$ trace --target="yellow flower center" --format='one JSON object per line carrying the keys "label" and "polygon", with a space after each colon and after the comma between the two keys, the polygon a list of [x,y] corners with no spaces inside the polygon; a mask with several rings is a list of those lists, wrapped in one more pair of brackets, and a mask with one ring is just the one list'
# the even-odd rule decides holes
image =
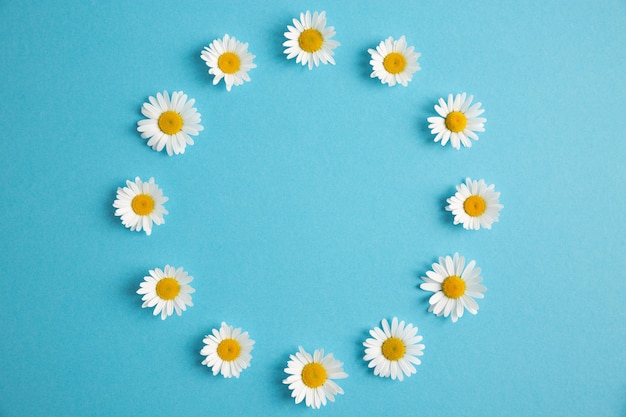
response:
{"label": "yellow flower center", "polygon": [[447,116],[445,120],[445,124],[449,131],[457,133],[462,132],[466,128],[467,124],[467,119],[464,113],[457,111],[451,111]]}
{"label": "yellow flower center", "polygon": [[480,216],[485,212],[486,208],[486,202],[481,196],[475,195],[471,195],[464,201],[463,206],[464,210],[468,215],[472,217],[476,217]]}
{"label": "yellow flower center", "polygon": [[447,277],[442,284],[442,290],[445,296],[452,299],[456,299],[461,297],[465,293],[466,285],[464,280],[458,276],[453,275]]}
{"label": "yellow flower center", "polygon": [[396,337],[391,337],[383,342],[382,349],[382,353],[385,358],[391,361],[396,361],[404,357],[406,350],[406,346],[402,340]]}
{"label": "yellow flower center", "polygon": [[156,292],[159,297],[164,300],[171,300],[176,298],[180,291],[180,284],[175,278],[167,277],[158,281],[156,285]]}
{"label": "yellow flower center", "polygon": [[241,61],[238,55],[232,52],[225,52],[219,56],[218,61],[218,66],[220,70],[226,74],[234,74],[239,70],[241,65]]}
{"label": "yellow flower center", "polygon": [[217,353],[220,358],[224,361],[232,361],[238,358],[240,354],[241,348],[240,343],[236,340],[231,338],[227,338],[220,342],[217,348]]}
{"label": "yellow flower center", "polygon": [[164,133],[168,135],[173,135],[181,131],[183,126],[183,121],[182,117],[179,113],[169,110],[164,112],[159,116],[158,123],[159,129]]}
{"label": "yellow flower center", "polygon": [[316,29],[311,28],[303,31],[298,38],[298,42],[301,49],[306,52],[311,53],[315,52],[321,49],[323,42],[323,37],[321,33]]}
{"label": "yellow flower center", "polygon": [[137,194],[131,202],[131,207],[134,212],[140,216],[145,216],[150,214],[154,211],[155,202],[151,195],[147,194]]}
{"label": "yellow flower center", "polygon": [[301,376],[302,377],[302,381],[307,387],[312,388],[317,388],[323,385],[327,378],[327,373],[324,367],[320,364],[316,362],[312,362],[304,366]]}
{"label": "yellow flower center", "polygon": [[403,54],[396,52],[391,52],[384,57],[383,64],[385,70],[391,74],[397,74],[402,72],[406,67],[407,61]]}

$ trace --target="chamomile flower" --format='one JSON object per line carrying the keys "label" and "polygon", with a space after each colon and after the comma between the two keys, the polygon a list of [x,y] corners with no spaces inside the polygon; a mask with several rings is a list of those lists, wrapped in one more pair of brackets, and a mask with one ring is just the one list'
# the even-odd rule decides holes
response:
{"label": "chamomile flower", "polygon": [[494,191],[495,185],[487,185],[483,179],[476,181],[466,177],[466,182],[456,186],[457,191],[454,196],[447,199],[448,205],[444,208],[448,211],[451,211],[454,215],[454,225],[461,223],[465,229],[470,229],[477,230],[481,227],[491,230],[491,225],[499,220],[499,211],[504,207],[499,202],[500,193]]}
{"label": "chamomile flower", "polygon": [[169,156],[176,154],[183,154],[187,145],[194,145],[191,135],[196,136],[204,129],[201,124],[201,116],[193,106],[195,101],[181,91],[172,92],[171,100],[168,92],[164,90],[163,94],[157,93],[156,98],[150,95],[149,102],[143,104],[141,111],[147,119],[139,120],[137,130],[141,133],[141,137],[148,140],[147,145],[160,152],[165,148]]}
{"label": "chamomile flower", "polygon": [[432,263],[432,270],[426,272],[427,277],[421,277],[424,282],[420,285],[421,289],[435,293],[429,299],[429,311],[438,316],[450,317],[455,322],[462,316],[465,309],[476,315],[479,307],[474,298],[484,298],[483,293],[487,288],[481,285],[480,268],[475,267],[476,263],[472,260],[466,267],[464,258],[455,253],[453,257],[448,256],[439,258],[439,263]]}
{"label": "chamomile flower", "polygon": [[234,377],[239,378],[241,371],[247,368],[250,364],[251,354],[255,341],[249,338],[248,332],[242,332],[241,328],[235,328],[222,321],[220,329],[212,329],[212,335],[207,335],[203,340],[205,345],[200,352],[200,354],[207,357],[201,363],[212,369],[214,377],[219,373],[226,378]]}
{"label": "chamomile flower", "polygon": [[149,276],[145,276],[137,293],[143,295],[142,299],[143,303],[142,308],[149,308],[154,307],[153,315],[157,316],[160,312],[162,321],[172,315],[174,311],[180,316],[182,311],[186,311],[186,306],[193,306],[192,300],[190,295],[196,291],[189,284],[193,279],[182,267],[177,269],[167,264],[163,270],[157,268],[149,271]]}
{"label": "chamomile flower", "polygon": [[405,326],[404,320],[398,323],[398,319],[394,317],[390,326],[386,319],[382,319],[382,328],[376,327],[369,332],[372,338],[368,338],[362,345],[366,346],[364,360],[369,361],[368,368],[374,368],[374,374],[383,377],[389,377],[403,381],[404,375],[408,377],[417,372],[414,365],[420,365],[421,361],[416,356],[423,356],[424,345],[419,343],[423,339],[422,336],[417,336],[418,328],[409,323]]}
{"label": "chamomile flower", "polygon": [[467,97],[465,93],[455,95],[449,94],[447,104],[442,97],[439,100],[439,105],[435,105],[434,107],[439,116],[431,117],[427,118],[432,134],[436,134],[434,141],[437,142],[441,141],[441,145],[445,146],[449,140],[452,147],[458,150],[461,144],[466,147],[472,147],[471,139],[478,140],[478,136],[474,132],[483,132],[486,119],[478,117],[485,111],[480,108],[481,103],[476,103],[472,106],[473,95]]}
{"label": "chamomile flower", "polygon": [[214,75],[213,85],[217,85],[223,77],[227,91],[231,91],[233,85],[237,86],[242,85],[245,81],[249,82],[251,80],[248,74],[249,70],[258,67],[252,62],[256,56],[248,52],[248,43],[243,43],[225,33],[223,39],[217,39],[212,42],[209,47],[205,47],[201,53],[201,57],[209,68],[208,73]]}
{"label": "chamomile flower", "polygon": [[378,77],[383,84],[387,84],[391,87],[398,83],[406,87],[411,80],[414,73],[421,69],[418,60],[421,54],[414,52],[414,46],[407,47],[406,37],[402,36],[397,41],[390,37],[383,41],[375,49],[367,49],[371,57],[370,64],[373,70],[371,74],[371,78]]}
{"label": "chamomile flower", "polygon": [[335,34],[334,27],[330,26],[326,28],[326,19],[325,10],[320,13],[314,12],[312,16],[309,10],[305,13],[300,13],[300,20],[293,18],[293,26],[288,25],[288,32],[283,33],[287,40],[283,44],[286,48],[284,52],[288,59],[296,58],[296,62],[304,65],[308,64],[309,70],[313,69],[313,65],[319,66],[320,62],[324,64],[330,63],[335,64],[333,57],[334,53],[333,49],[340,45],[340,43],[331,39]]}
{"label": "chamomile flower", "polygon": [[296,405],[304,400],[306,405],[315,409],[319,408],[327,403],[327,399],[333,402],[335,395],[344,393],[342,389],[332,380],[344,378],[348,376],[343,370],[343,363],[337,360],[333,357],[332,353],[325,356],[323,349],[315,350],[313,355],[309,354],[300,345],[299,350],[295,355],[290,355],[290,359],[284,371],[289,375],[283,382],[292,391],[291,396],[295,398]]}
{"label": "chamomile flower", "polygon": [[118,187],[116,198],[112,206],[116,208],[115,215],[120,217],[124,226],[138,232],[143,229],[147,235],[151,234],[153,223],[157,225],[163,224],[164,220],[163,216],[169,212],[162,206],[168,199],[168,197],[163,196],[163,192],[154,181],[154,178],[150,178],[148,182],[144,182],[137,176],[134,181],[126,180],[126,187]]}

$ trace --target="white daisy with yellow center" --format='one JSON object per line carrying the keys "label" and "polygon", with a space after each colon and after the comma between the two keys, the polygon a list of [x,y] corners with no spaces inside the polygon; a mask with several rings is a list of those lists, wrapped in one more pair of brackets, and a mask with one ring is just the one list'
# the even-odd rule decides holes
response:
{"label": "white daisy with yellow center", "polygon": [[421,289],[435,293],[429,299],[430,306],[428,310],[438,316],[450,317],[455,322],[462,316],[465,309],[476,315],[479,307],[474,298],[484,298],[483,293],[487,288],[481,285],[480,268],[475,267],[476,263],[472,260],[466,267],[464,258],[455,253],[453,257],[448,256],[439,258],[439,263],[432,263],[432,270],[426,272],[427,277],[421,277],[424,282],[420,285]]}
{"label": "white daisy with yellow center", "polygon": [[219,373],[226,378],[234,377],[239,378],[241,371],[245,369],[249,366],[252,357],[250,353],[252,351],[255,341],[249,338],[248,332],[242,332],[242,328],[235,328],[222,321],[220,329],[212,329],[212,335],[207,335],[203,340],[205,345],[200,352],[205,358],[201,363],[212,369],[214,377]]}
{"label": "white daisy with yellow center", "polygon": [[417,336],[418,328],[409,323],[405,325],[405,321],[399,321],[394,317],[390,326],[386,319],[382,319],[382,328],[376,327],[369,332],[372,337],[367,339],[362,345],[366,346],[364,360],[369,361],[368,368],[374,368],[374,374],[383,377],[389,377],[403,381],[405,374],[408,378],[417,371],[414,365],[420,365],[421,361],[416,357],[423,356],[424,344],[420,344],[423,336]]}
{"label": "white daisy with yellow center", "polygon": [[320,62],[324,64],[330,63],[334,65],[335,62],[333,57],[334,53],[333,49],[340,45],[340,43],[331,39],[335,34],[334,27],[330,26],[326,28],[326,19],[325,10],[320,13],[316,11],[311,15],[310,11],[300,14],[300,20],[293,18],[293,26],[288,25],[288,32],[283,33],[287,40],[283,44],[286,48],[284,52],[288,59],[296,58],[296,62],[308,66],[310,71],[315,66],[319,66]]}
{"label": "white daisy with yellow center", "polygon": [[500,193],[494,191],[495,184],[487,185],[483,179],[476,181],[466,177],[466,182],[456,186],[457,191],[454,196],[447,199],[448,206],[444,207],[447,211],[451,211],[454,215],[454,225],[461,223],[465,229],[478,230],[482,227],[487,229],[491,229],[492,224],[499,221],[499,213],[503,206],[499,201]]}
{"label": "white daisy with yellow center", "polygon": [[248,52],[248,43],[243,43],[225,33],[223,39],[217,39],[212,42],[209,47],[205,47],[201,53],[201,57],[209,68],[208,73],[214,75],[213,85],[217,85],[223,77],[227,91],[231,91],[232,86],[238,86],[251,80],[248,74],[249,70],[258,67],[252,62],[256,56]]}
{"label": "white daisy with yellow center", "polygon": [[435,105],[434,107],[439,116],[431,117],[427,118],[432,134],[436,134],[434,141],[437,142],[441,141],[441,145],[445,146],[449,140],[452,147],[458,150],[461,144],[466,147],[472,147],[471,139],[478,140],[478,136],[474,132],[484,132],[484,124],[487,119],[478,117],[485,111],[480,108],[481,103],[476,103],[472,106],[473,95],[467,97],[465,93],[455,95],[449,94],[447,104],[442,97],[439,100],[439,105]]}
{"label": "white daisy with yellow center", "polygon": [[144,182],[137,176],[134,181],[126,180],[126,187],[118,187],[116,198],[112,206],[116,208],[115,215],[120,217],[124,226],[134,231],[139,231],[144,230],[147,235],[151,234],[153,223],[159,225],[164,223],[164,215],[169,214],[163,205],[169,198],[164,196],[162,191],[154,181],[154,178],[150,178],[148,182]]}
{"label": "white daisy with yellow center", "polygon": [[305,400],[306,406],[316,409],[327,404],[327,399],[334,403],[335,395],[344,393],[342,389],[332,380],[349,377],[343,370],[343,363],[337,360],[333,357],[332,353],[325,356],[323,349],[315,350],[313,355],[309,354],[300,346],[298,352],[290,356],[287,366],[284,370],[289,376],[282,381],[292,391],[291,395],[297,404]]}
{"label": "white daisy with yellow center", "polygon": [[172,92],[171,100],[168,92],[164,90],[163,94],[157,93],[156,97],[149,96],[149,102],[143,104],[141,111],[147,119],[139,120],[137,130],[141,133],[141,137],[148,140],[147,145],[160,152],[165,148],[169,156],[184,153],[186,146],[195,144],[190,135],[196,136],[204,129],[201,124],[201,116],[193,106],[195,101],[181,91]]}
{"label": "white daisy with yellow center", "polygon": [[142,299],[144,302],[141,308],[149,308],[154,307],[153,315],[157,316],[160,312],[162,321],[172,315],[174,311],[180,316],[182,311],[186,311],[186,306],[193,306],[192,300],[190,295],[196,291],[189,284],[193,279],[182,267],[177,269],[169,265],[165,265],[164,270],[157,268],[149,271],[149,276],[145,276],[137,293],[143,295]]}
{"label": "white daisy with yellow center", "polygon": [[412,79],[414,73],[421,69],[418,60],[421,54],[414,51],[414,46],[407,47],[406,37],[402,36],[397,41],[390,37],[383,41],[375,49],[367,49],[371,57],[370,64],[373,70],[371,74],[371,78],[379,78],[382,84],[387,84],[391,87],[397,83],[406,87]]}

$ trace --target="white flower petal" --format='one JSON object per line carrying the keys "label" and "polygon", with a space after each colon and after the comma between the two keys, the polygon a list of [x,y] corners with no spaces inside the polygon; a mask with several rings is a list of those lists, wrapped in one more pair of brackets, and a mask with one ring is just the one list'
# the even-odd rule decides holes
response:
{"label": "white flower petal", "polygon": [[[406,87],[412,78],[414,72],[421,70],[417,60],[420,55],[413,52],[414,47],[408,47],[404,36],[401,36],[399,40],[395,40],[391,37],[381,41],[375,50],[368,48],[368,52],[371,56],[370,64],[372,68],[371,78],[379,78],[382,84],[386,84],[391,87],[398,83]],[[394,53],[402,55],[405,61],[405,65],[401,72],[395,73],[390,73],[384,65],[384,60],[390,53]]]}
{"label": "white flower petal", "polygon": [[[196,136],[204,128],[199,124],[201,121],[201,116],[193,107],[194,99],[187,100],[187,95],[180,91],[176,91],[172,94],[172,98],[170,101],[168,92],[164,90],[163,94],[157,93],[156,99],[150,95],[149,100],[150,103],[144,103],[142,107],[142,114],[148,118],[138,121],[137,131],[141,132],[141,137],[148,140],[146,144],[156,151],[161,151],[165,148],[169,156],[184,153],[186,144],[194,144],[190,137],[188,141],[189,134]],[[164,112],[171,112],[178,113],[182,122],[179,130],[173,133],[169,131],[165,132],[160,129],[159,122],[160,119]],[[185,140],[181,141],[180,136],[182,133]]]}
{"label": "white flower petal", "polygon": [[[291,356],[284,371],[289,375],[283,382],[292,391],[291,395],[297,405],[304,400],[306,405],[313,408],[319,408],[327,404],[327,400],[333,402],[336,394],[343,394],[343,390],[333,380],[344,378],[348,376],[343,370],[343,363],[337,360],[333,357],[332,353],[325,355],[323,349],[315,350],[312,356],[301,347],[299,347],[299,351]],[[306,385],[302,378],[302,374],[304,367],[313,362],[324,368],[326,372],[326,379],[321,386],[313,388]]]}
{"label": "white flower petal", "polygon": [[[443,147],[450,141],[452,147],[458,150],[461,146],[468,147],[472,147],[472,140],[478,140],[478,136],[474,132],[483,132],[484,128],[483,124],[487,120],[484,118],[478,118],[485,110],[480,108],[481,103],[476,103],[471,105],[473,98],[471,94],[468,98],[466,92],[455,96],[449,93],[447,103],[443,98],[439,98],[438,103],[434,105],[434,109],[441,118],[439,121],[434,117],[429,117],[428,120],[431,133],[435,135],[434,142],[440,142]],[[463,113],[466,119],[466,124],[465,129],[459,132],[454,132],[449,130],[445,123],[447,116],[453,111]]]}
{"label": "white flower petal", "polygon": [[[325,12],[314,12],[312,16],[310,11],[300,14],[300,20],[293,19],[294,26],[288,26],[288,32],[283,33],[287,41],[282,44],[287,47],[284,51],[288,59],[296,58],[296,63],[301,63],[303,66],[308,64],[309,70],[320,65],[320,63],[327,64],[336,64],[332,56],[334,54],[333,49],[339,46],[339,42],[331,39],[335,34],[334,27],[325,27],[326,23],[326,19]],[[299,42],[299,38],[304,31],[310,29],[318,31],[322,39],[322,44],[320,48],[313,52],[308,52],[302,49]]]}
{"label": "white flower petal", "polygon": [[[499,202],[500,193],[494,191],[494,184],[488,186],[482,179],[477,181],[467,178],[466,183],[457,185],[457,190],[456,194],[447,200],[448,204],[445,209],[454,213],[454,224],[462,224],[465,229],[474,230],[479,230],[481,227],[490,229],[493,223],[499,221],[499,211],[504,207]],[[473,215],[465,211],[465,201],[469,198],[474,196],[482,198],[485,204],[485,209],[481,214]]]}
{"label": "white flower petal", "polygon": [[[172,315],[175,311],[180,316],[187,306],[192,306],[190,294],[195,290],[188,285],[181,285],[182,278],[191,282],[193,278],[185,273],[182,268],[176,269],[166,265],[163,272],[159,267],[149,271],[149,275],[144,277],[144,281],[140,283],[140,288],[136,293],[145,295],[141,299],[146,301],[143,303],[142,308],[150,308],[155,307],[153,313],[156,317],[160,312],[163,320]],[[173,299],[164,299],[158,294],[157,289],[159,282],[164,279],[172,279],[178,282],[179,288],[178,292]]]}
{"label": "white flower petal", "polygon": [[[241,328],[234,328],[223,321],[219,329],[212,329],[213,335],[203,339],[204,346],[200,352],[205,358],[201,363],[212,369],[214,375],[220,374],[225,378],[230,378],[232,377],[239,378],[241,371],[248,368],[252,357],[250,354],[256,341],[249,338],[248,332],[242,332]],[[237,342],[240,348],[238,356],[234,358],[221,358],[218,347],[225,339],[231,339]]]}
{"label": "white flower petal", "polygon": [[[423,283],[419,286],[422,290],[434,293],[430,298],[428,311],[433,313],[437,316],[451,317],[452,321],[455,322],[462,316],[466,308],[470,313],[476,314],[478,310],[478,305],[474,298],[484,298],[483,293],[487,288],[477,283],[482,281],[482,277],[479,276],[480,268],[475,267],[476,263],[472,260],[465,265],[464,258],[457,253],[452,257],[448,256],[439,258],[439,262],[432,265],[433,271],[427,272],[428,277],[422,277]],[[448,274],[443,281],[450,276],[457,276],[465,282],[465,287],[461,295],[448,293],[450,296],[459,298],[449,298],[444,291],[445,285],[433,281],[430,277],[441,275],[444,272]],[[408,333],[408,325],[405,331]],[[416,344],[420,340],[414,340]]]}
{"label": "white flower petal", "polygon": [[[374,375],[387,378],[403,380],[405,375],[409,376],[416,372],[415,367],[411,364],[418,364],[421,362],[415,357],[423,355],[424,344],[417,344],[422,340],[422,336],[417,336],[418,328],[409,323],[405,325],[404,321],[399,322],[395,316],[392,320],[391,327],[386,319],[381,320],[381,328],[376,327],[369,332],[375,339],[367,339],[362,345],[366,347],[364,359],[368,364],[368,368],[374,368]],[[399,338],[405,346],[405,351],[403,356],[398,359],[393,358],[389,360],[384,354],[382,348],[384,343],[391,338]]]}
{"label": "white flower petal", "polygon": [[[144,182],[137,176],[134,182],[127,180],[126,187],[118,188],[116,198],[112,206],[117,209],[115,212],[115,216],[121,217],[123,225],[133,231],[140,231],[143,229],[147,235],[151,235],[152,226],[153,222],[157,224],[165,223],[161,214],[167,214],[167,210],[163,207],[163,203],[167,201],[167,197],[162,197],[162,192],[154,182],[152,177],[149,182]],[[152,211],[142,215],[143,211],[136,212],[132,205],[133,201],[139,195],[147,195],[152,199],[153,203]]]}

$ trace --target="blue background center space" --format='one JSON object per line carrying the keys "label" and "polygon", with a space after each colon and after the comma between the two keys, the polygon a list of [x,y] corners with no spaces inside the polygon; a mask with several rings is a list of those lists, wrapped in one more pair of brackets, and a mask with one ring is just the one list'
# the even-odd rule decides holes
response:
{"label": "blue background center space", "polygon": [[[626,119],[623,106],[626,99],[626,1],[524,1],[254,1],[64,1],[0,2],[0,113],[2,121],[0,255],[3,306],[0,313],[0,417],[265,415],[272,416],[310,415],[314,411],[294,402],[282,381],[289,354],[323,348],[343,363],[349,378],[338,381],[346,393],[315,413],[332,416],[626,416],[626,221]],[[429,294],[419,289],[420,279],[439,257],[458,253],[478,263],[487,289],[476,316],[467,313],[456,323],[427,312]],[[195,99],[204,129],[182,156],[151,151],[136,129],[142,103],[163,90],[182,91]],[[394,316],[418,326],[426,348],[416,374],[401,382],[375,377],[362,358],[369,329]],[[434,143],[427,123],[439,98],[466,91],[485,108],[485,130],[471,148],[454,149]],[[335,63],[310,70],[284,57],[283,32],[305,10],[323,11],[336,31]],[[154,227],[151,237],[124,229],[112,206],[117,188],[136,177],[155,180],[169,198],[164,225]],[[193,307],[164,321],[142,308],[136,290],[150,268],[183,267],[194,277]],[[223,321],[247,331],[256,342],[250,367],[237,379],[214,378],[200,356],[203,337]],[[466,176],[494,184],[504,208],[492,230],[465,231],[443,207]],[[227,92],[223,82],[215,87],[200,54],[204,46],[227,33],[248,44],[258,66],[249,73],[252,81]],[[372,78],[368,50],[390,36],[403,36],[420,54],[421,67],[407,87],[389,87]]]}

